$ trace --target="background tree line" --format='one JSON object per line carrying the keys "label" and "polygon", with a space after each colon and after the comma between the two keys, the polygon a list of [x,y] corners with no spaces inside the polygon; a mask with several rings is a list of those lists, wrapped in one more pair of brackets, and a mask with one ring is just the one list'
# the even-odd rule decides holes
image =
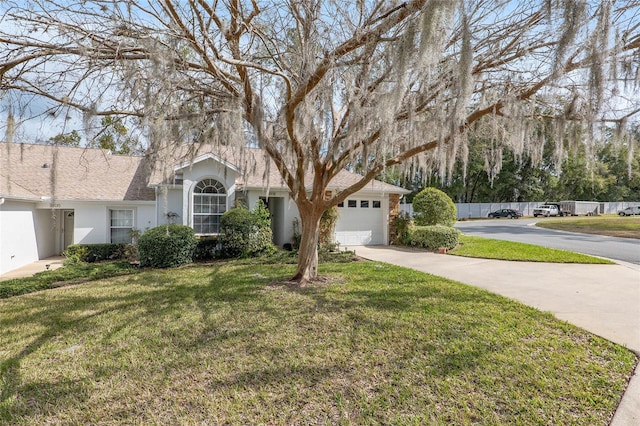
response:
{"label": "background tree line", "polygon": [[541,164],[533,164],[531,158],[518,156],[509,150],[503,150],[501,161],[501,171],[492,179],[487,169],[493,165],[487,163],[487,141],[469,138],[469,155],[467,165],[457,163],[449,179],[435,171],[429,174],[421,171],[403,174],[397,169],[390,169],[380,175],[380,179],[413,190],[407,197],[408,202],[425,187],[435,187],[447,193],[455,202],[464,203],[493,202],[512,202],[564,200],[568,199],[590,201],[640,201],[640,148],[638,144],[639,129],[635,128],[630,134],[631,138],[618,145],[612,141],[599,145],[590,152],[586,144],[565,153],[560,161],[554,158],[555,154],[553,144],[546,144],[543,150]]}

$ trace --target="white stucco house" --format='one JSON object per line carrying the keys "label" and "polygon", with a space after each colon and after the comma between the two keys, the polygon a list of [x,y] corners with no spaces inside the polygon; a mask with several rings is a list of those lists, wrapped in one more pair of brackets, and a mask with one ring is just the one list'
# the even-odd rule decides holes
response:
{"label": "white stucco house", "polygon": [[[281,247],[292,240],[294,219],[298,217],[298,211],[277,171],[259,149],[248,149],[236,154],[186,146],[171,155],[124,156],[111,154],[106,150],[34,144],[0,142],[0,275],[40,259],[59,254],[70,244],[86,244],[130,241],[130,229],[146,230],[165,223],[179,223],[193,227],[198,236],[217,235],[220,216],[240,199],[252,209],[258,199],[264,199],[270,211],[275,244]],[[397,213],[399,200],[408,190],[378,181],[373,181],[340,205],[335,238],[342,245],[387,245],[390,240],[390,222]],[[339,191],[357,181],[360,176],[343,170],[330,182],[329,191]]]}

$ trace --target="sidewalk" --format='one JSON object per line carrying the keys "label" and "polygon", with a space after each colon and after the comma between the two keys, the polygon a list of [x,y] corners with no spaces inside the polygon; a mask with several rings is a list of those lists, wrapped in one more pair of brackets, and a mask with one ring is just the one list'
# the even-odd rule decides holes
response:
{"label": "sidewalk", "polygon": [[33,274],[47,270],[47,265],[49,265],[49,270],[53,270],[61,267],[65,258],[62,256],[55,256],[41,260],[40,260],[16,269],[4,274],[0,275],[0,281],[9,280],[9,279],[29,277],[35,275]]}
{"label": "sidewalk", "polygon": [[[561,264],[530,262],[515,262],[485,259],[478,259],[438,254],[406,248],[384,246],[352,247],[357,255],[368,259],[385,262],[414,269],[479,287],[521,302],[540,310],[550,312],[559,318],[628,348],[640,356],[640,266],[631,264],[603,265]],[[615,426],[640,425],[640,367],[638,367],[611,424]]]}

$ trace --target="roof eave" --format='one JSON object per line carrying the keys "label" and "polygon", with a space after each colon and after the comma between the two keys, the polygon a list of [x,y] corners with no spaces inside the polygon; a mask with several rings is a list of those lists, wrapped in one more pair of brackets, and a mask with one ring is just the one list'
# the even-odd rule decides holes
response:
{"label": "roof eave", "polygon": [[206,153],[194,158],[193,160],[180,163],[174,167],[174,171],[182,170],[195,164],[204,161],[208,159],[212,159],[216,161],[235,172],[240,174],[239,168],[235,165],[227,161],[212,153]]}

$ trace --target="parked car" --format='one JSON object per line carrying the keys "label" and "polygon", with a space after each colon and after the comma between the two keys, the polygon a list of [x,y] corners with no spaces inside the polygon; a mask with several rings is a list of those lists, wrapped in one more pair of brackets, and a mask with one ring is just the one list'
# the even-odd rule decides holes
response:
{"label": "parked car", "polygon": [[640,206],[637,206],[633,207],[628,207],[623,210],[622,210],[617,213],[621,216],[623,216],[640,215]]}
{"label": "parked car", "polygon": [[501,209],[496,211],[495,211],[488,214],[489,219],[490,218],[498,218],[502,217],[511,218],[516,218],[522,217],[522,213],[520,211],[512,209]]}

